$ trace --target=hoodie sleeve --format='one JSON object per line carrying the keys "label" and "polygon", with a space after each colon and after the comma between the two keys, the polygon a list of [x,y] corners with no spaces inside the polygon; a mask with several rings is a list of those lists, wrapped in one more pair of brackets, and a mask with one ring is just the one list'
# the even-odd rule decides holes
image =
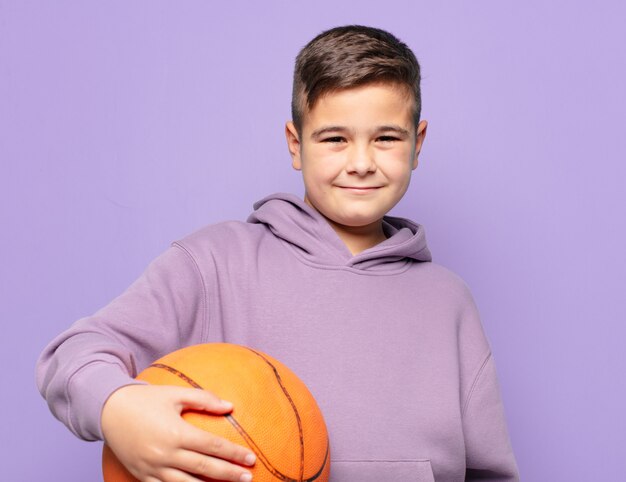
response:
{"label": "hoodie sleeve", "polygon": [[42,352],[36,366],[36,379],[39,390],[48,403],[53,414],[77,436],[85,440],[102,440],[100,420],[102,407],[112,392],[123,386],[140,382],[133,380],[138,372],[160,357],[182,346],[200,342],[205,328],[205,300],[204,285],[195,261],[186,249],[174,242],[167,250],[151,262],[141,276],[123,293],[93,315],[78,320],[66,331],[55,338]]}

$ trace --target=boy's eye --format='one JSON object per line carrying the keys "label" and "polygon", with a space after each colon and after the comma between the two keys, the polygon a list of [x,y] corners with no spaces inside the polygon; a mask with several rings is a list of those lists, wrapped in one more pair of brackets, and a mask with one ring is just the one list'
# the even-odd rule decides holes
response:
{"label": "boy's eye", "polygon": [[336,136],[337,137],[332,137],[324,139],[322,142],[337,143],[342,141],[343,139],[342,137]]}
{"label": "boy's eye", "polygon": [[382,136],[378,138],[378,139],[384,142],[392,142],[398,140],[396,137],[390,136]]}

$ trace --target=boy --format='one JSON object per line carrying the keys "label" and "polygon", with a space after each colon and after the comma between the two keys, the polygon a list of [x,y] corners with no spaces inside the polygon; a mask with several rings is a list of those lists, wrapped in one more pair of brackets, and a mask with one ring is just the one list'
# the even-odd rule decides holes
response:
{"label": "boy", "polygon": [[423,227],[409,220],[385,215],[405,194],[426,134],[427,122],[420,119],[420,67],[409,47],[382,29],[348,25],[323,32],[305,46],[296,59],[292,103],[292,120],[284,128],[293,167],[302,172],[305,189],[304,200],[290,194],[273,194],[257,202],[247,222],[230,221],[208,226],[170,245],[124,293],[90,317],[83,318],[49,344],[38,363],[38,386],[54,412],[79,438],[105,440],[134,476],[143,481],[251,480],[246,467],[256,463],[251,451],[187,424],[179,415],[186,407],[225,414],[233,407],[210,393],[198,390],[140,384],[131,378],[158,357],[186,345],[222,341],[251,346],[272,355],[294,370],[310,388],[325,416],[331,441],[331,481],[404,481],[519,480],[507,433],[493,361],[470,290],[457,275],[431,262]]}

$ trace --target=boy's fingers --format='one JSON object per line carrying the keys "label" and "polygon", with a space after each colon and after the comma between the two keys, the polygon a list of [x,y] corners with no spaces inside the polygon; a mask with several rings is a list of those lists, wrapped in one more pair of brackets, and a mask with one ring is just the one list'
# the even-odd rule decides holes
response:
{"label": "boy's fingers", "polygon": [[255,454],[249,449],[235,443],[229,440],[212,434],[196,427],[190,425],[190,430],[186,432],[184,447],[197,453],[212,456],[246,466],[250,466],[254,464],[256,460]]}
{"label": "boy's fingers", "polygon": [[243,467],[238,466],[218,458],[191,451],[182,451],[177,459],[176,467],[188,473],[210,478],[212,480],[220,480],[236,482],[248,482],[252,480],[252,476],[250,472]]}
{"label": "boy's fingers", "polygon": [[214,394],[205,390],[193,388],[180,388],[176,393],[178,409],[192,409],[218,413],[229,413],[232,409],[232,403],[221,399]]}
{"label": "boy's fingers", "polygon": [[170,468],[161,470],[158,478],[151,478],[146,479],[146,482],[199,482],[202,480],[190,474],[185,472],[181,470]]}

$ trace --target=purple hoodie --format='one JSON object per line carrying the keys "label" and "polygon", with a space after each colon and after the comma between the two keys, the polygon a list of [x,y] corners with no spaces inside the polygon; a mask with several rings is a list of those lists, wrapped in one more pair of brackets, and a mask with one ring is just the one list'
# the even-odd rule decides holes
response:
{"label": "purple hoodie", "polygon": [[157,257],[126,291],[91,316],[80,319],[48,345],[37,364],[37,382],[53,413],[78,436],[87,440],[102,439],[100,412],[108,396],[120,386],[136,383],[132,377],[156,359],[183,346],[209,342],[228,342],[246,345],[265,352],[285,363],[307,384],[325,416],[331,441],[331,482],[519,480],[515,458],[509,441],[494,362],[472,295],[463,280],[449,270],[432,262],[423,227],[407,219],[387,216],[382,220],[386,241],[353,256],[323,216],[295,195],[278,193],[256,202],[247,222],[231,221],[210,225],[178,241]]}

